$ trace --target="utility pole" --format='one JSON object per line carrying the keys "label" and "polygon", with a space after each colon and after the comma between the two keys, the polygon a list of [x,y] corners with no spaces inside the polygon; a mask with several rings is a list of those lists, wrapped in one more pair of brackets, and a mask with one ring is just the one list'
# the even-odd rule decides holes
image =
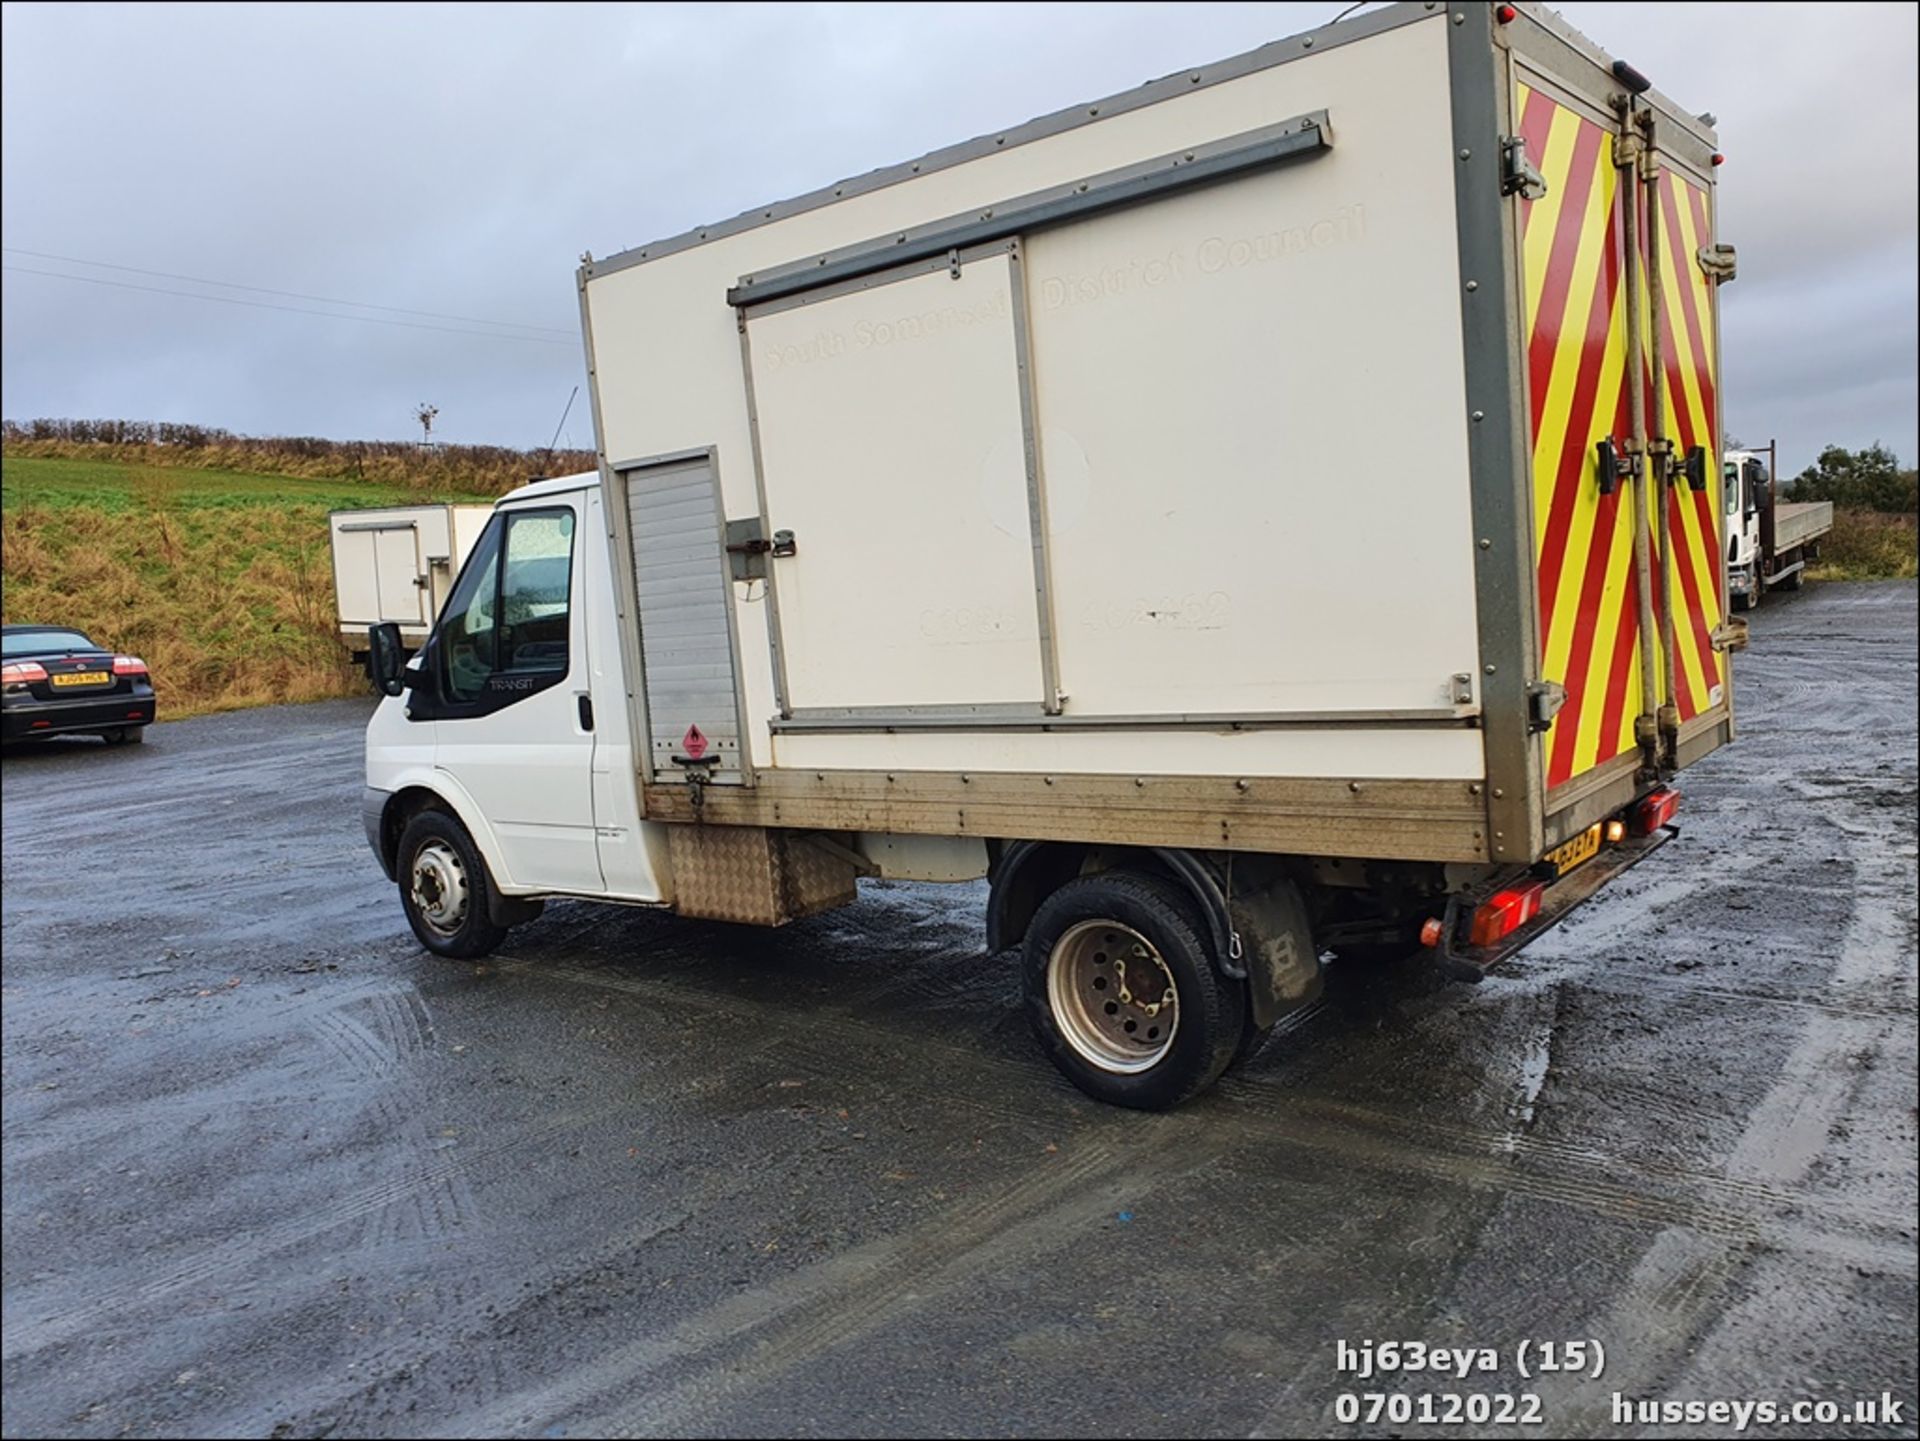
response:
{"label": "utility pole", "polygon": [[414,417],[423,426],[423,440],[421,444],[423,449],[431,449],[433,445],[431,438],[431,431],[433,422],[438,413],[438,407],[422,402],[414,411]]}

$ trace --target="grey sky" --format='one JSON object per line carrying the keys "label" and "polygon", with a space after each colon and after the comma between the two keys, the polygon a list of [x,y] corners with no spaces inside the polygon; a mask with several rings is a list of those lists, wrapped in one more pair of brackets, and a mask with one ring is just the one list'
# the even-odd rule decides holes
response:
{"label": "grey sky", "polygon": [[[880,6],[508,5],[295,7],[6,5],[4,11],[4,347],[0,407],[11,418],[52,415],[191,420],[246,432],[404,438],[414,402],[437,403],[441,439],[544,445],[581,370],[572,268],[583,248],[604,254],[1326,22],[1341,5],[1285,4]],[[1885,441],[1911,463],[1916,454],[1916,7],[1573,3],[1563,13],[1686,105],[1721,117],[1721,235],[1740,247],[1741,277],[1722,294],[1727,426],[1750,442],[1776,434],[1793,470],[1825,444]],[[141,285],[313,311],[340,306],[47,259],[48,254],[428,313],[355,309],[380,325],[152,293]],[[574,444],[591,444],[583,402],[567,425]],[[87,275],[110,286],[23,273],[23,269]],[[515,332],[436,315],[516,323]]]}

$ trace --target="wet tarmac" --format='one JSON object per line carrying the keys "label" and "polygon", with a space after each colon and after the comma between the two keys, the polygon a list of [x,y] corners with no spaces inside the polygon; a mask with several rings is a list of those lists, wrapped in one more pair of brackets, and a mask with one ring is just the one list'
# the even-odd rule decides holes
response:
{"label": "wet tarmac", "polygon": [[[1099,1108],[1062,1083],[1026,1037],[1012,958],[980,957],[983,886],[870,885],[856,906],[772,934],[680,921],[643,910],[557,902],[483,965],[435,961],[416,947],[359,831],[361,702],[256,711],[156,727],[138,750],[76,741],[7,755],[4,782],[4,1434],[103,1436],[1318,1434],[1730,1434],[1730,1426],[1617,1425],[1613,1400],[1901,1400],[1891,1425],[1751,1426],[1747,1434],[1916,1434],[1916,588],[1893,584],[1820,587],[1763,607],[1737,677],[1741,741],[1687,773],[1684,835],[1482,987],[1436,986],[1414,967],[1347,977],[1210,1097],[1164,1117]],[[1349,1394],[1419,1397],[1538,1395],[1541,1425],[1346,1422]],[[1495,1350],[1496,1371],[1362,1377],[1337,1370],[1340,1345],[1392,1339]],[[1543,1373],[1541,1342],[1602,1344],[1602,1374]]]}

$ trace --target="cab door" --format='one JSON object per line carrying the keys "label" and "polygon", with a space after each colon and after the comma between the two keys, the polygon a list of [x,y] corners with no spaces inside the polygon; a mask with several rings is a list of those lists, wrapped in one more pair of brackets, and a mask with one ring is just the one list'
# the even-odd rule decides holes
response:
{"label": "cab door", "polygon": [[562,495],[548,503],[497,512],[470,555],[425,652],[410,707],[411,717],[437,722],[436,768],[471,801],[494,838],[500,884],[587,895],[605,890],[597,853],[592,775],[595,741],[583,596],[589,548],[581,545],[580,496]]}

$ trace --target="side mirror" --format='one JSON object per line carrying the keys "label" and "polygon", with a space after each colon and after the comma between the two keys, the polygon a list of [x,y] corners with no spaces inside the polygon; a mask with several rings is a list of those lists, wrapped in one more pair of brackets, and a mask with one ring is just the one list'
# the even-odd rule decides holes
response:
{"label": "side mirror", "polygon": [[368,673],[373,686],[386,696],[398,696],[403,690],[403,675],[406,658],[397,622],[383,622],[370,627],[369,634]]}

